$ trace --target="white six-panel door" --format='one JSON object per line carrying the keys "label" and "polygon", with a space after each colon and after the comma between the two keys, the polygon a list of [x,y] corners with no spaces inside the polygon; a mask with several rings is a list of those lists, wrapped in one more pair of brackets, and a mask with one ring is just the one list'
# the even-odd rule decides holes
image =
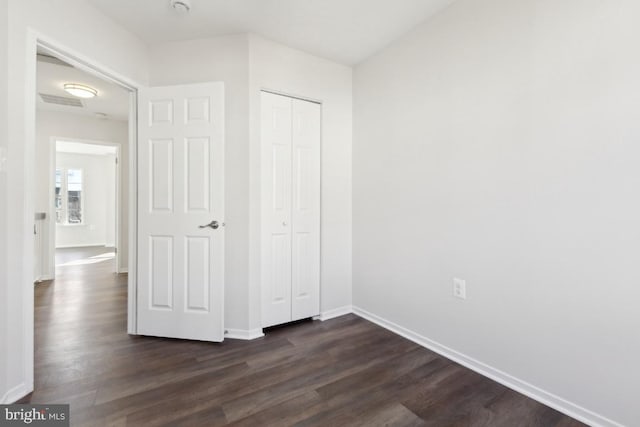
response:
{"label": "white six-panel door", "polygon": [[321,140],[320,117],[320,104],[292,99],[292,211],[291,225],[292,233],[292,305],[292,321],[319,315],[320,279],[320,144]]}
{"label": "white six-panel door", "polygon": [[320,278],[320,105],[262,91],[261,98],[262,191],[262,252],[261,256],[262,310],[262,325],[265,327],[319,315]]}
{"label": "white six-panel door", "polygon": [[199,84],[141,89],[139,97],[138,178],[138,259],[137,334],[209,341],[222,341],[224,335],[224,87],[222,83]]}
{"label": "white six-panel door", "polygon": [[292,103],[290,98],[261,92],[261,116],[262,174],[262,251],[261,275],[262,301],[262,326],[266,327],[291,321],[291,196],[292,182],[291,178],[292,124],[291,118]]}

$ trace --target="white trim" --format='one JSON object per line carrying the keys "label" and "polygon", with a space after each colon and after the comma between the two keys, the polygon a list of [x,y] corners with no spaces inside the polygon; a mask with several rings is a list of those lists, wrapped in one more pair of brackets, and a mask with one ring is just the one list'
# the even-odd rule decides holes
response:
{"label": "white trim", "polygon": [[29,28],[29,33],[34,36],[38,46],[47,53],[73,66],[92,75],[122,87],[127,90],[134,92],[143,85],[113,70],[105,65],[91,58],[65,46],[54,39],[32,28]]}
{"label": "white trim", "polygon": [[128,131],[129,142],[128,146],[129,150],[129,170],[128,181],[129,185],[128,216],[129,214],[128,227],[129,232],[128,239],[128,270],[131,272],[128,275],[128,297],[127,320],[127,332],[131,335],[137,335],[137,253],[138,247],[137,234],[137,229],[138,201],[137,196],[138,182],[137,178],[138,168],[137,158],[138,136],[137,130],[138,126],[138,120],[137,91],[130,91],[129,100],[129,114]]}
{"label": "white trim", "polygon": [[36,284],[46,281],[49,281],[54,280],[54,277],[50,275],[42,275],[35,280]]}
{"label": "white trim", "polygon": [[226,329],[225,331],[224,338],[227,339],[252,340],[263,337],[264,335],[262,328],[258,328],[250,330],[236,329]]}
{"label": "white trim", "polygon": [[623,427],[623,425],[571,402],[502,371],[448,347],[388,320],[355,306],[352,308],[355,314],[418,344],[476,372],[541,403],[593,427]]}
{"label": "white trim", "polygon": [[128,274],[128,268],[120,268],[118,272],[118,274]]}
{"label": "white trim", "polygon": [[56,156],[56,142],[55,138],[50,138],[49,143],[49,164],[48,199],[48,208],[46,221],[48,229],[47,261],[48,265],[48,274],[55,279],[56,271],[55,253],[56,247],[56,224],[55,191]]}
{"label": "white trim", "polygon": [[305,96],[293,94],[287,92],[266,88],[263,87],[259,90],[262,92],[266,92],[275,95],[282,96],[303,101],[309,102],[321,105],[323,104],[323,101]]}
{"label": "white trim", "polygon": [[[122,198],[122,168],[121,164],[122,152],[122,148],[121,143],[117,143],[116,148],[116,152],[114,160],[115,162],[115,192],[114,196],[115,208],[114,216],[115,224],[114,245],[116,253],[115,260],[115,272],[117,273],[120,269],[122,262],[121,258],[124,251],[122,251],[123,241],[121,238],[121,229],[123,225],[122,211],[123,207]],[[128,192],[131,189],[127,189]]]}
{"label": "white trim", "polygon": [[12,404],[30,393],[33,389],[33,384],[29,385],[25,383],[21,383],[13,388],[9,390],[3,395],[1,401],[0,399],[0,404]]}
{"label": "white trim", "polygon": [[78,248],[85,248],[98,247],[113,248],[113,246],[107,246],[104,242],[102,243],[92,243],[84,244],[76,245],[78,244],[68,245],[57,245],[56,244],[55,249],[59,249]]}
{"label": "white trim", "polygon": [[315,320],[325,321],[342,316],[353,313],[353,307],[350,305],[346,306],[340,307],[333,309],[327,310],[320,313],[321,314],[312,318]]}
{"label": "white trim", "polygon": [[[23,91],[24,101],[24,123],[18,125],[24,126],[23,157],[23,179],[24,185],[23,192],[26,196],[23,202],[23,210],[31,219],[34,211],[35,178],[36,136],[36,101],[34,95],[37,87],[36,60],[38,41],[37,35],[29,28],[26,35],[25,53],[25,75]],[[33,391],[35,366],[34,357],[34,313],[35,309],[34,298],[33,274],[35,262],[34,255],[33,236],[28,234],[32,229],[32,221],[25,221],[24,227],[22,278],[25,282],[22,286],[22,358],[22,389],[12,389],[12,391],[25,395]],[[9,366],[10,370],[15,369]]]}

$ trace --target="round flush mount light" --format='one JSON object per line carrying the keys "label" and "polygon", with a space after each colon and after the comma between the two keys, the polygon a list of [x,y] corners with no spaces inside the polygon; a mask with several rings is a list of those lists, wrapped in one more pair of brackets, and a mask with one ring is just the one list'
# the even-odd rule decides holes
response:
{"label": "round flush mount light", "polygon": [[183,14],[185,14],[189,12],[191,8],[191,1],[189,0],[170,0],[171,7],[177,12]]}
{"label": "round flush mount light", "polygon": [[73,83],[64,84],[64,90],[68,93],[74,96],[81,98],[91,98],[96,97],[98,93],[96,89],[90,87],[85,85]]}

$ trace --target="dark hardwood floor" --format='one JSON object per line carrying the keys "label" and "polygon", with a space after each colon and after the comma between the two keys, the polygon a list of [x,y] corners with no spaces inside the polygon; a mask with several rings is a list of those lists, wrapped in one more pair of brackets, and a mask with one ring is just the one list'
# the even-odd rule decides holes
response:
{"label": "dark hardwood floor", "polygon": [[36,288],[36,377],[35,392],[22,401],[37,403],[70,403],[72,426],[285,426],[492,426],[517,427],[522,426],[561,427],[578,426],[582,424],[354,315],[350,315],[324,322],[310,321],[270,330],[264,338],[252,341],[228,340],[220,344],[131,336],[126,335],[126,275],[113,274],[113,258],[96,259],[100,254],[78,252],[79,260],[68,252],[55,281],[38,284]]}

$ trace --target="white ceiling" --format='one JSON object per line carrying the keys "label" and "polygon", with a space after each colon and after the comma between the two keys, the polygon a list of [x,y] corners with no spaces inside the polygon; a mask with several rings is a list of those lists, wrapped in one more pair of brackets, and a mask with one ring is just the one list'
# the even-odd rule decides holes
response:
{"label": "white ceiling", "polygon": [[455,0],[192,0],[191,13],[184,15],[178,14],[171,9],[169,0],[87,0],[149,45],[170,41],[184,40],[250,32],[315,55],[349,65],[356,64],[387,45]]}
{"label": "white ceiling", "polygon": [[56,140],[56,152],[61,153],[86,154],[95,155],[113,155],[117,154],[117,150],[115,146],[97,144],[73,142],[72,141]]}
{"label": "white ceiling", "polygon": [[[95,113],[105,113],[109,119],[118,120],[128,120],[129,94],[125,89],[70,66],[51,63],[39,60],[37,64],[37,110],[65,112],[95,117]],[[39,95],[40,93],[75,98],[63,90],[64,83],[79,83],[95,88],[99,95],[91,99],[82,99],[84,107],[63,106],[45,103]]]}

